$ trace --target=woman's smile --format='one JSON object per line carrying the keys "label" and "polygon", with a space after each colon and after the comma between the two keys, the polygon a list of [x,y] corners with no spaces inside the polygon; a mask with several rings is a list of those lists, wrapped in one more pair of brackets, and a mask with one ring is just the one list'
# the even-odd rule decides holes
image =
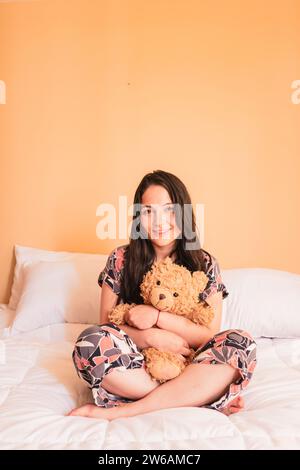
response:
{"label": "woman's smile", "polygon": [[155,237],[156,235],[160,236],[165,235],[170,232],[171,229],[169,228],[165,230],[152,230],[152,233]]}

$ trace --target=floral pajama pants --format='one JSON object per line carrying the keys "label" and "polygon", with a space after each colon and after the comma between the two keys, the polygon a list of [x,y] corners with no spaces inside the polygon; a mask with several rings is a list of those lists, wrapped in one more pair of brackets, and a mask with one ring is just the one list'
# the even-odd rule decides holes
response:
{"label": "floral pajama pants", "polygon": [[[83,330],[76,341],[72,356],[75,368],[79,377],[87,382],[92,391],[95,404],[100,407],[108,408],[135,401],[135,400],[109,393],[101,385],[103,378],[115,369],[122,370],[141,368],[145,368],[145,362],[142,352],[125,332],[112,322],[101,325],[95,325]],[[221,364],[228,364],[241,372],[238,380],[230,385],[227,392],[216,401],[204,407],[221,411],[225,407],[245,389],[251,378],[256,365],[256,344],[250,334],[245,331],[237,329],[231,329],[216,334],[208,343],[196,350],[192,363]]]}

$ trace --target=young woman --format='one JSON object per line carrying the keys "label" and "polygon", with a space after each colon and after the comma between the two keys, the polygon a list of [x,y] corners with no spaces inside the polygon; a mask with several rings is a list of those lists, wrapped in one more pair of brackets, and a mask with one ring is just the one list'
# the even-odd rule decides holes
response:
{"label": "young woman", "polygon": [[[191,206],[191,199],[184,184],[175,175],[158,170],[144,176],[135,193],[134,203],[140,210],[134,215],[129,245],[118,246],[109,255],[106,266],[99,276],[98,283],[102,288],[100,319],[100,324],[85,329],[79,336],[72,355],[77,374],[91,386],[95,404],[87,404],[71,411],[70,416],[87,416],[111,420],[116,418],[131,416],[165,408],[190,406],[207,407],[228,414],[236,412],[243,408],[243,401],[240,394],[250,381],[256,364],[256,344],[249,333],[239,330],[230,330],[219,332],[221,325],[222,300],[229,295],[222,281],[217,260],[197,244],[187,245],[190,241],[198,242],[193,210],[188,218],[185,212],[186,204]],[[145,273],[149,270],[154,261],[164,259],[169,255],[174,262],[183,265],[191,271],[202,270],[207,274],[209,281],[200,298],[213,307],[215,315],[209,327],[197,325],[189,320],[144,304],[139,292],[139,286]],[[151,379],[146,371],[144,359],[141,350],[147,346],[178,353],[182,359],[189,354],[190,346],[196,350],[194,359],[179,376],[162,384]],[[116,325],[108,322],[108,314],[119,302],[138,304],[128,312],[127,323],[120,328]]]}

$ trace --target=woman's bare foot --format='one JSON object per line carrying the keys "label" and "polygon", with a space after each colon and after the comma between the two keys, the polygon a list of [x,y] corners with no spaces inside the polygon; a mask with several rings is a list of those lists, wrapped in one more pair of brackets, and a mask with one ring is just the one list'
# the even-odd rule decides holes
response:
{"label": "woman's bare foot", "polygon": [[220,411],[223,413],[228,416],[231,414],[237,413],[237,412],[241,411],[244,407],[244,400],[242,396],[238,396],[238,397],[229,403],[227,407]]}
{"label": "woman's bare foot", "polygon": [[93,408],[97,406],[93,404],[86,404],[77,408],[72,409],[66,416],[76,416],[91,417],[93,409]]}
{"label": "woman's bare foot", "polygon": [[109,421],[118,417],[118,412],[117,408],[123,406],[123,404],[113,407],[109,408],[99,407],[94,404],[86,404],[80,407],[75,408],[65,415],[68,416],[78,416],[109,420]]}

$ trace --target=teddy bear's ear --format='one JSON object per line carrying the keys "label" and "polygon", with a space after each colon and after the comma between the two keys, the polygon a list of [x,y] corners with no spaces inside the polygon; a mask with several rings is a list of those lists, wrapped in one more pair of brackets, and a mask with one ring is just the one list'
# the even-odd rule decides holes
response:
{"label": "teddy bear's ear", "polygon": [[202,271],[196,271],[192,273],[192,281],[195,289],[200,293],[202,293],[204,290],[208,282],[208,278],[204,272]]}

